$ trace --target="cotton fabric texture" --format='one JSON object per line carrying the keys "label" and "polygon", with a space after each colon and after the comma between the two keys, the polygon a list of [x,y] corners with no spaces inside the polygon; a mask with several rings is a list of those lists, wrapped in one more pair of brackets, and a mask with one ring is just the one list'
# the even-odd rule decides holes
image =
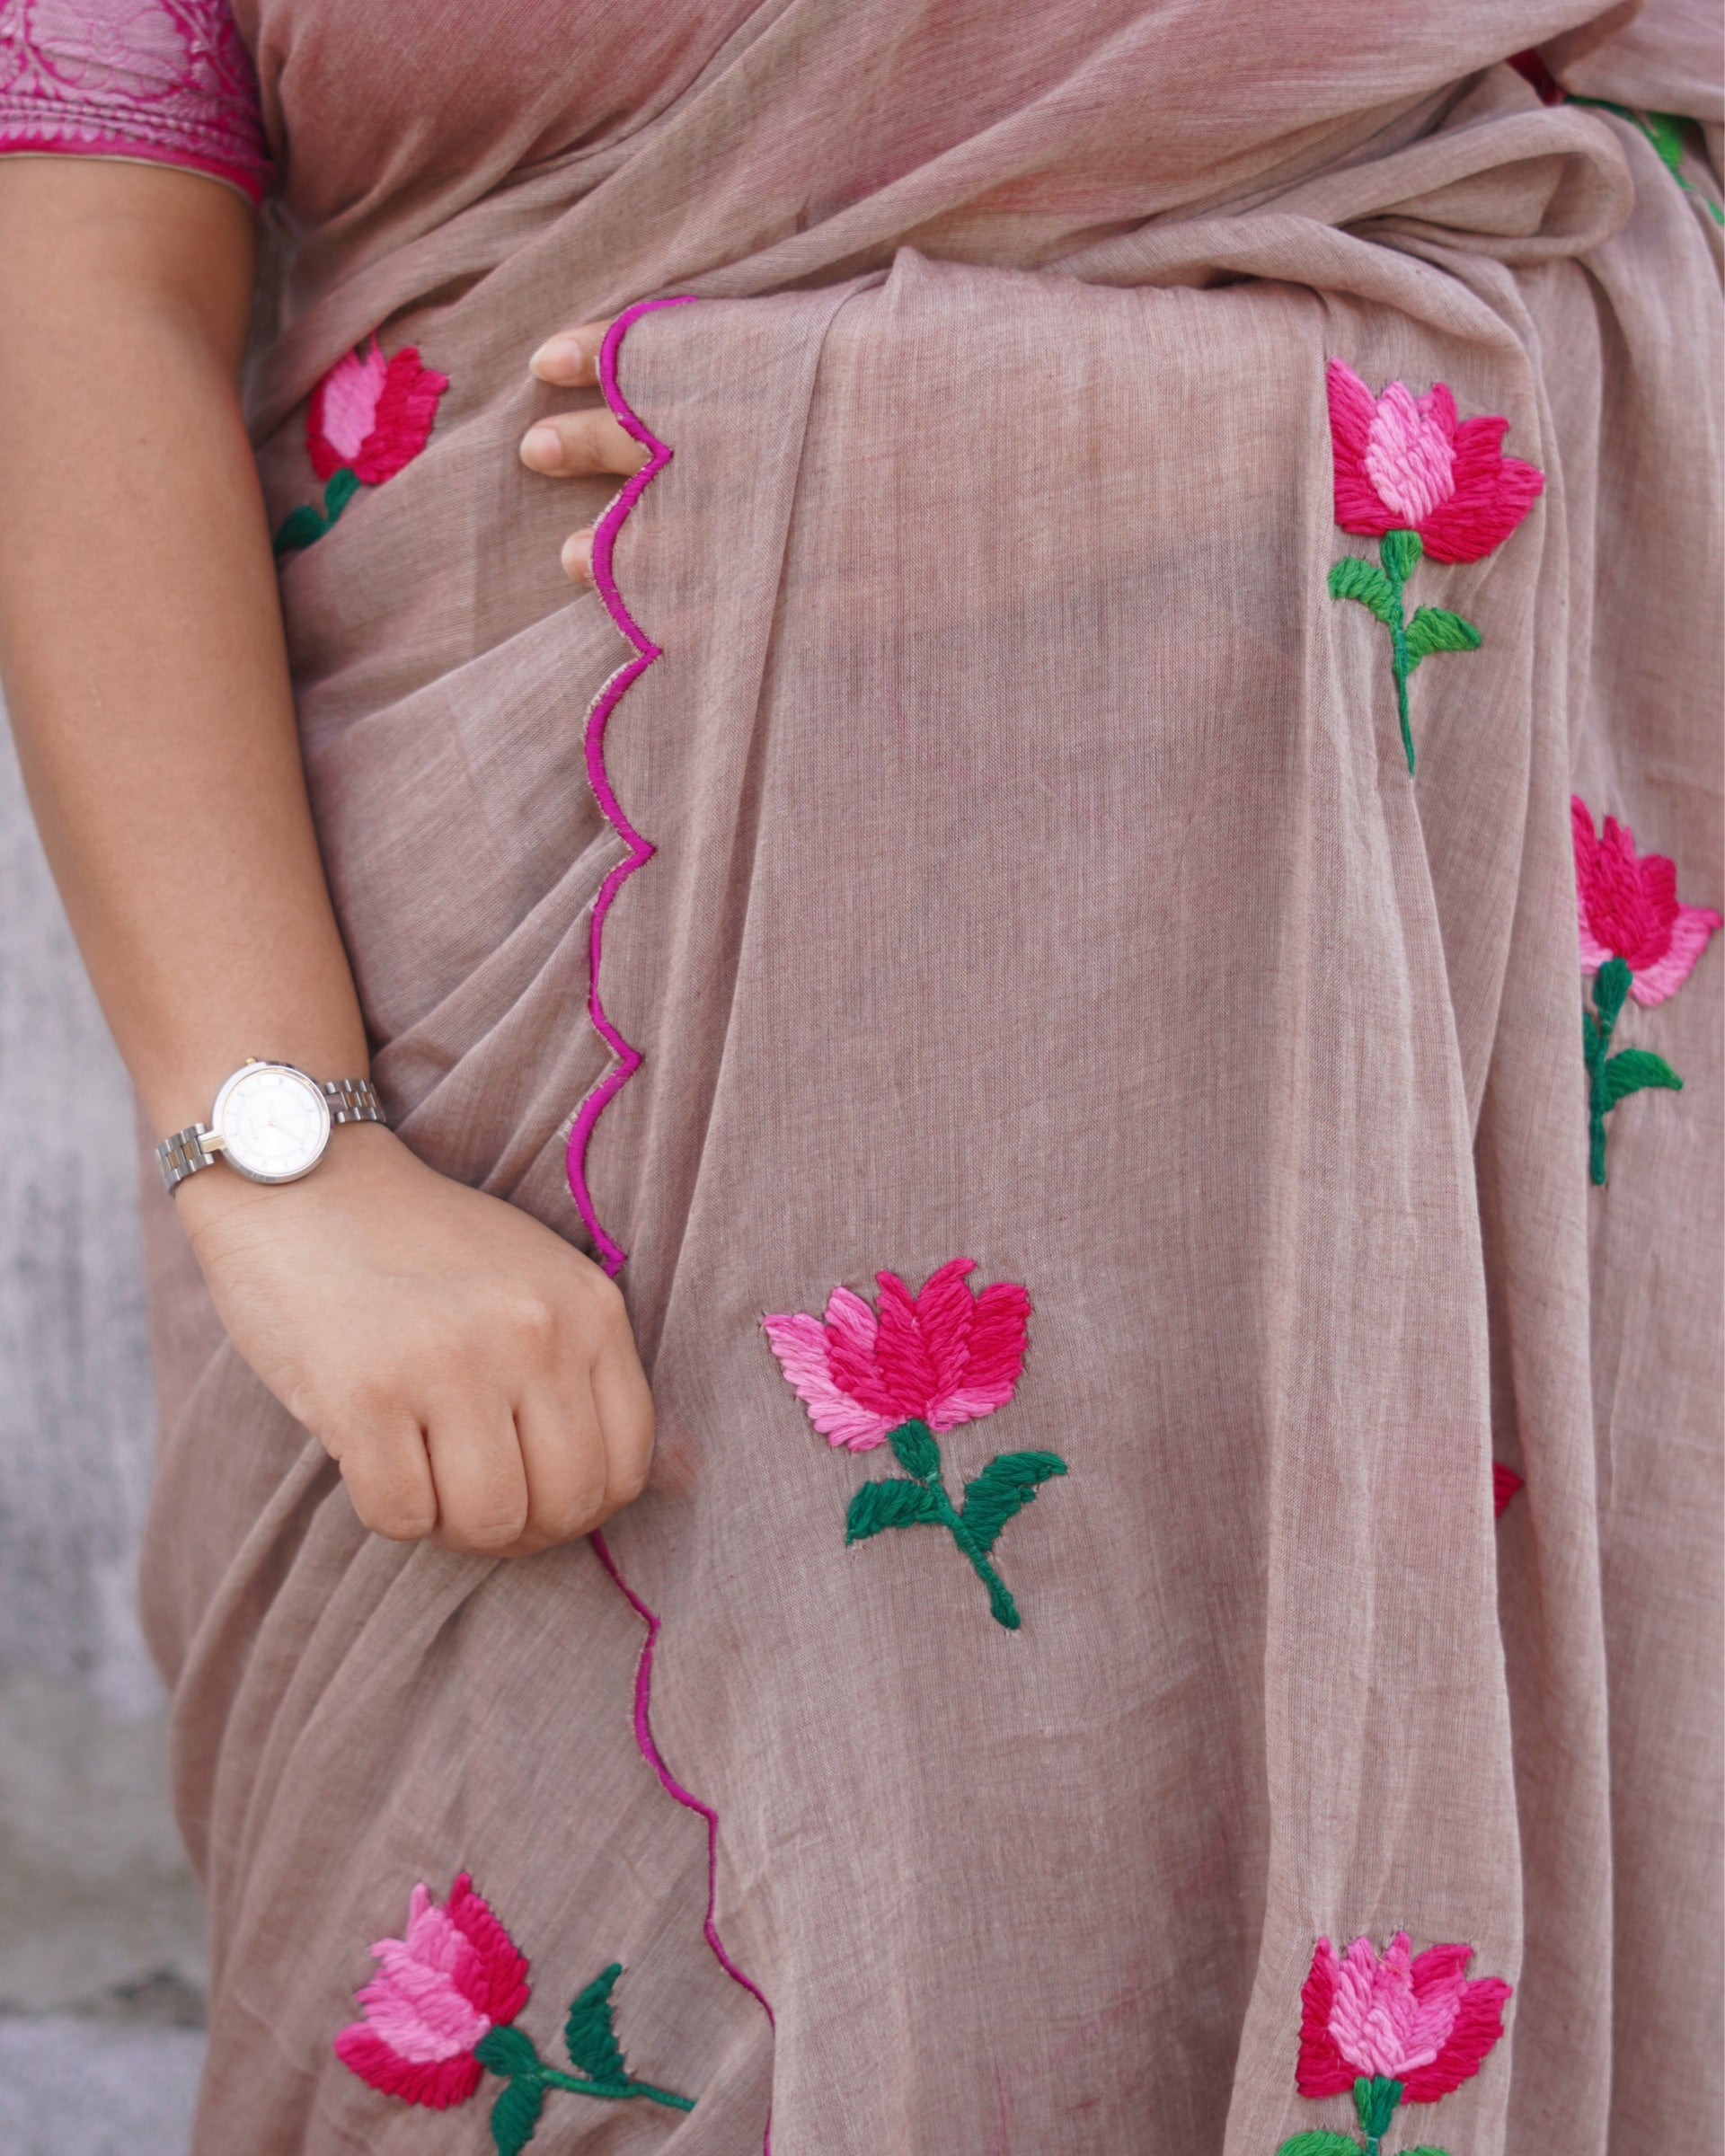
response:
{"label": "cotton fabric texture", "polygon": [[[718,1813],[715,1925],[775,2018],[708,1950],[706,1823],[665,1793],[631,1726],[641,1624],[588,1544],[498,1565],[367,1539],[327,1461],[220,1339],[163,1200],[152,1213],[164,1417],[145,1602],[174,1691],[179,1805],[214,1903],[215,1984],[199,2152],[476,2151],[482,2110],[416,2110],[369,2090],[330,2050],[412,1886],[466,1871],[533,1961],[532,2033],[613,1958],[631,2071],[697,2098],[693,2113],[563,2102],[535,2146],[710,2156],[1260,2156],[1350,2111],[1295,2091],[1301,1988],[1318,1938],[1464,1941],[1515,1993],[1481,2073],[1394,2132],[1467,2156],[1718,2150],[1720,950],[1641,1025],[1688,1082],[1616,1112],[1607,1188],[1589,1188],[1570,796],[1629,821],[1699,904],[1719,904],[1720,234],[1629,120],[1540,102],[1504,57],[1544,42],[1611,97],[1612,36],[1571,0],[1413,6],[774,0],[445,11],[435,38],[324,0],[241,5],[283,192],[252,410],[273,520],[314,495],[302,415],[318,376],[375,331],[450,379],[428,448],[282,570],[311,793],[389,1105],[416,1152],[586,1241],[564,1171],[571,1119],[611,1059],[585,1014],[591,907],[624,847],[588,784],[584,714],[627,649],[598,599],[569,596],[556,546],[606,496],[528,475],[514,446],[555,398],[524,375],[544,336],[653,295],[694,294],[630,328],[620,389],[672,455],[618,535],[618,588],[662,654],[615,706],[604,748],[617,800],[654,848],[606,919],[604,1004],[644,1062],[595,1127],[586,1164],[659,1401],[652,1486],[606,1533],[621,1573],[659,1619],[650,1720],[669,1771]],[[954,1256],[1030,1294],[1029,1354],[1010,1402],[941,1439],[955,1474],[1012,1445],[1067,1462],[1000,1545],[1023,1627],[1004,1630],[948,1538],[922,1528],[845,1546],[845,1505],[882,1459],[828,1448],[784,1382],[759,1322],[893,1270],[914,1288]],[[1379,625],[1325,592],[1337,530],[1323,377],[1328,360],[1506,419],[1545,490],[1513,536],[1430,591],[1483,638],[1414,676],[1411,781]],[[1636,81],[1697,28],[1670,8],[1636,24]],[[1493,1457],[1526,1480],[1494,1525]]]}

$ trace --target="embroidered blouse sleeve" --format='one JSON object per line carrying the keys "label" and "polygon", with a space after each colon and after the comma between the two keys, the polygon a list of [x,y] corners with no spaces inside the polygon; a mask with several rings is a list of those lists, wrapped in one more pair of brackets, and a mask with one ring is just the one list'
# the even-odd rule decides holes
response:
{"label": "embroidered blouse sleeve", "polygon": [[161,163],[205,172],[240,190],[255,206],[270,179],[255,75],[226,0],[0,0],[0,154],[58,154]]}

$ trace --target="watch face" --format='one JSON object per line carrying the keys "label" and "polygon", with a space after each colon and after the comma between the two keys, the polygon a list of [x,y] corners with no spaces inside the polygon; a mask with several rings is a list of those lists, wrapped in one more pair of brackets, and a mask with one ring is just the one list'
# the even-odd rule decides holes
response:
{"label": "watch face", "polygon": [[319,1087],[303,1073],[284,1065],[260,1063],[247,1066],[226,1082],[212,1110],[212,1126],[225,1140],[226,1157],[242,1174],[263,1182],[286,1182],[305,1174],[319,1160],[329,1140],[331,1123],[328,1104]]}

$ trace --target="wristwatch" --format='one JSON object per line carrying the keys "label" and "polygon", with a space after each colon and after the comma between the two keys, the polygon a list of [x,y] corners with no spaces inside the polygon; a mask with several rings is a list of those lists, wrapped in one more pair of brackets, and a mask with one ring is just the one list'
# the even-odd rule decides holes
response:
{"label": "wristwatch", "polygon": [[155,1151],[168,1191],[222,1158],[248,1180],[267,1184],[284,1184],[306,1176],[323,1156],[333,1126],[358,1121],[387,1125],[387,1117],[370,1079],[316,1080],[290,1064],[250,1059],[220,1086],[208,1124],[196,1123],[162,1141]]}

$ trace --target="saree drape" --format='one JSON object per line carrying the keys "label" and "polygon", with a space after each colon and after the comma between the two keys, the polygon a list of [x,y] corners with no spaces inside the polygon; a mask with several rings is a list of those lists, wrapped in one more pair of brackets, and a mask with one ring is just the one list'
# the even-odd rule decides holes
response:
{"label": "saree drape", "polygon": [[[1404,7],[808,0],[628,10],[629,33],[456,7],[414,40],[321,0],[242,9],[285,190],[252,404],[272,515],[317,499],[301,417],[318,376],[374,331],[449,379],[427,448],[282,567],[307,775],[385,1095],[413,1148],[620,1264],[659,1416],[651,1486],[594,1544],[494,1566],[367,1539],[323,1456],[218,1338],[164,1202],[152,1214],[164,1419],[145,1604],[174,1693],[181,1815],[211,1890],[217,1958],[199,2152],[478,2151],[497,2084],[443,2113],[377,2094],[330,2048],[413,1886],[469,1872],[533,1966],[521,2027],[551,2055],[565,2001],[612,1961],[629,2068],[695,2107],[548,2099],[535,2147],[741,2156],[770,2136],[778,2156],[1269,2156],[1296,2132],[1355,2133],[1349,2100],[1299,2089],[1303,1988],[1319,1940],[1461,1944],[1514,1994],[1480,2069],[1385,2136],[1471,2156],[1718,2148],[1720,951],[1619,1031],[1685,1077],[1611,1111],[1608,1182],[1591,1184],[1571,796],[1672,860],[1685,904],[1720,903],[1720,241],[1698,134],[1678,177],[1633,117],[1540,99],[1504,57],[1551,40],[1610,97],[1611,31],[1570,0]],[[856,1493],[905,1454],[825,1442],[761,1320],[869,1315],[965,1258],[969,1292],[1022,1288],[1029,1352],[987,1399],[918,1380],[953,1496],[997,1454],[1058,1456],[991,1545],[1012,1630],[962,1541],[931,1514],[846,1543]],[[1327,581],[1376,544],[1337,526],[1328,366],[1503,420],[1544,491],[1490,552],[1419,562],[1407,596],[1473,625],[1410,675],[1410,773],[1388,623]],[[554,328],[679,295],[616,340],[615,402],[670,454],[608,528],[613,592],[570,599],[557,542],[607,495],[535,481],[514,445],[551,399],[524,362]],[[1658,17],[1637,29],[1637,91],[1662,49]],[[909,1394],[857,1408],[878,1439]],[[1494,1521],[1493,1462],[1526,1484]]]}

